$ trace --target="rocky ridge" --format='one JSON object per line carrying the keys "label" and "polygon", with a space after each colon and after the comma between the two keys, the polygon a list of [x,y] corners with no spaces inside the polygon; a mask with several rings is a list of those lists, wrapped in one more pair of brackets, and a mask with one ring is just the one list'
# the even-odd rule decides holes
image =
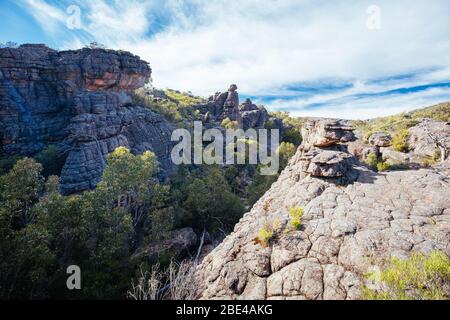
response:
{"label": "rocky ridge", "polygon": [[[234,232],[206,257],[196,271],[196,281],[199,299],[360,299],[363,275],[393,256],[404,258],[417,251],[427,253],[433,250],[441,250],[450,256],[450,163],[446,162],[434,167],[405,171],[389,171],[378,174],[368,169],[347,151],[349,145],[354,138],[354,132],[347,122],[333,120],[313,120],[306,123],[303,129],[304,142],[277,181],[236,226]],[[254,240],[261,226],[278,221],[281,230],[266,248]],[[289,225],[289,208],[304,208],[303,224],[299,230],[290,230]]]}
{"label": "rocky ridge", "polygon": [[131,105],[130,93],[148,82],[151,75],[151,70],[147,62],[127,52],[99,49],[87,49],[59,52],[42,45],[23,45],[17,48],[0,48],[0,132],[2,156],[34,156],[49,145],[56,145],[60,155],[67,158],[61,173],[61,191],[66,194],[77,192],[92,188],[99,182],[105,163],[105,156],[119,146],[129,147],[135,154],[149,149],[157,154],[163,170],[170,171],[172,167],[169,157],[171,126],[162,116],[142,107]]}

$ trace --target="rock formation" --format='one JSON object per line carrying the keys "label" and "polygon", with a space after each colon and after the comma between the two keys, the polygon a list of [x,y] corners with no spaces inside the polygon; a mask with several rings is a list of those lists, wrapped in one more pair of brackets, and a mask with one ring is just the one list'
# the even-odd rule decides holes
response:
{"label": "rock formation", "polygon": [[263,128],[265,124],[269,119],[268,111],[263,107],[259,107],[252,103],[251,99],[247,99],[246,101],[239,106],[239,110],[243,129],[246,130],[250,128]]}
{"label": "rock formation", "polygon": [[67,159],[61,174],[61,187],[63,193],[73,193],[92,188],[99,182],[105,163],[105,156],[119,146],[129,147],[133,152],[138,153],[148,150],[155,152],[164,170],[171,170],[171,164],[169,160],[171,126],[163,117],[145,108],[131,105],[130,92],[144,85],[149,80],[151,73],[149,65],[138,57],[126,52],[98,49],[87,49],[57,52],[43,45],[24,45],[17,48],[8,48],[0,49],[0,137],[2,141],[2,156],[20,155],[32,157],[49,145],[56,145],[60,154],[65,155]]}
{"label": "rock formation", "polygon": [[[303,143],[284,171],[270,189],[241,220],[229,236],[203,260],[196,273],[199,299],[356,299],[360,297],[364,274],[393,256],[405,258],[415,251],[427,253],[433,250],[441,250],[450,256],[450,163],[446,162],[438,166],[407,171],[393,171],[377,174],[363,166],[347,152],[347,144],[354,139],[353,131],[345,122],[332,120],[313,120],[306,123],[303,130]],[[268,246],[264,246],[255,241],[260,228],[277,221],[280,231],[275,233]],[[303,223],[299,230],[293,230],[290,226],[289,210],[296,207],[304,208]]]}
{"label": "rock formation", "polygon": [[250,99],[247,99],[244,103],[240,104],[239,97],[236,84],[231,84],[227,92],[222,93],[218,92],[214,95],[210,97],[207,103],[193,106],[203,114],[205,122],[209,122],[213,121],[220,122],[227,118],[238,123],[240,127],[246,130],[250,128],[263,128],[265,124],[269,119],[268,111],[263,107],[259,107],[252,103]]}

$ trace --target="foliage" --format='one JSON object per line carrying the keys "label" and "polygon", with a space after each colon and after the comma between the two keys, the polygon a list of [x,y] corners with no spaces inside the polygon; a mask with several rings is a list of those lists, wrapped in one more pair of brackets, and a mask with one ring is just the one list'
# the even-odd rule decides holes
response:
{"label": "foliage", "polygon": [[31,207],[39,200],[39,194],[43,191],[44,185],[44,180],[42,176],[42,165],[35,162],[33,159],[25,158],[17,162],[9,173],[1,177],[1,197],[2,207],[7,212],[5,212],[9,217],[10,223],[14,229],[19,229],[33,222],[35,217]]}
{"label": "foliage", "polygon": [[304,118],[296,117],[291,117],[288,112],[272,112],[268,114],[273,118],[269,120],[265,127],[267,129],[276,129],[276,126],[273,119],[277,119],[281,120],[284,128],[282,136],[282,142],[291,143],[298,147],[302,141],[301,132],[301,128],[304,122]]}
{"label": "foliage", "polygon": [[238,129],[239,126],[237,121],[233,121],[228,118],[225,118],[220,125],[226,129],[228,129],[233,130]]}
{"label": "foliage", "polygon": [[194,178],[192,180],[186,188],[187,197],[182,206],[191,216],[191,224],[200,229],[206,229],[212,233],[222,230],[229,230],[233,228],[235,223],[241,218],[245,210],[239,198],[231,192],[231,189],[222,171],[216,166],[208,166],[202,175]]}
{"label": "foliage", "polygon": [[[161,234],[172,227],[172,217],[173,211],[168,204],[168,187],[160,184],[154,177],[157,172],[157,164],[155,156],[150,151],[138,156],[132,155],[126,148],[119,148],[108,157],[102,180],[96,189],[72,196],[63,196],[58,193],[58,177],[50,176],[45,184],[42,174],[43,166],[32,159],[26,158],[17,162],[11,171],[1,177],[0,194],[0,298],[28,298],[32,299],[49,297],[68,298],[110,299],[123,298],[139,261],[131,258],[134,251],[142,244],[151,239],[156,240]],[[65,285],[67,277],[66,267],[73,264],[82,266],[83,282],[82,291],[68,291]]]}
{"label": "foliage", "polygon": [[395,132],[392,139],[392,145],[394,149],[395,150],[401,152],[407,152],[409,151],[409,147],[408,142],[409,134],[408,130],[404,129]]}
{"label": "foliage", "polygon": [[378,118],[373,120],[365,121],[354,121],[353,126],[362,133],[362,134],[366,143],[371,135],[376,132],[380,132],[391,133],[393,137],[398,133],[398,151],[407,150],[407,145],[404,143],[405,131],[419,123],[422,119],[427,118],[439,121],[450,122],[450,106],[448,103],[444,103],[414,111],[391,116]]}
{"label": "foliage", "polygon": [[23,158],[19,156],[9,156],[11,157],[7,157],[0,160],[0,175],[2,175],[8,173],[14,166],[17,162],[19,160]]}
{"label": "foliage", "polygon": [[258,236],[254,240],[255,243],[258,243],[264,247],[266,247],[270,246],[271,242],[278,236],[281,230],[281,223],[279,219],[276,219],[271,222],[266,218],[264,225],[258,230]]}
{"label": "foliage", "polygon": [[261,165],[258,165],[255,176],[254,176],[250,185],[246,188],[247,200],[249,205],[252,206],[269,190],[273,183],[277,180],[279,175],[261,175]]}
{"label": "foliage", "polygon": [[168,89],[164,91],[165,99],[154,99],[153,96],[148,93],[144,87],[135,91],[132,96],[133,104],[145,106],[156,112],[163,114],[168,119],[174,122],[181,122],[185,120],[201,120],[200,113],[191,106],[204,102],[204,99],[194,96],[189,93],[184,93],[177,91]]}
{"label": "foliage", "polygon": [[378,160],[378,156],[374,153],[369,153],[364,161],[372,170],[375,170],[377,168]]}
{"label": "foliage", "polygon": [[193,96],[190,92],[186,93],[181,92],[174,90],[168,89],[164,91],[164,92],[169,99],[174,102],[178,105],[182,107],[186,107],[202,103],[204,102],[204,98]]}
{"label": "foliage", "polygon": [[272,240],[274,236],[274,232],[272,227],[266,227],[268,226],[264,227],[261,227],[258,232],[258,240],[262,245],[266,247],[269,246],[270,241]]}
{"label": "foliage", "polygon": [[392,166],[388,163],[383,161],[379,161],[377,164],[377,171],[380,172],[386,171],[390,169],[391,167]]}
{"label": "foliage", "polygon": [[292,229],[295,230],[299,230],[302,224],[302,218],[304,214],[304,208],[294,207],[289,210],[290,219],[291,217],[290,224]]}
{"label": "foliage", "polygon": [[39,194],[43,189],[42,166],[31,159],[26,158],[17,162],[10,172],[0,178],[0,289],[0,298],[12,299],[22,297],[31,298],[37,295],[42,295],[45,290],[43,285],[51,273],[51,267],[54,263],[54,258],[47,245],[47,231],[34,224],[35,215],[32,210],[33,206],[38,200]]}
{"label": "foliage", "polygon": [[60,175],[61,171],[66,159],[63,157],[59,156],[56,148],[54,145],[50,145],[39,153],[35,158],[37,162],[42,164],[43,168],[43,173],[42,171],[43,176],[47,178],[52,175]]}
{"label": "foliage", "polygon": [[277,154],[279,155],[280,161],[280,165],[283,169],[287,166],[288,162],[292,156],[294,156],[295,153],[297,148],[296,147],[293,143],[286,142],[282,142],[279,146],[277,150]]}
{"label": "foliage", "polygon": [[[382,285],[382,290],[374,290],[367,287],[363,288],[363,298],[370,300],[437,300],[450,299],[450,259],[443,252],[434,251],[428,257],[420,253],[413,253],[409,259],[403,260],[393,258],[387,268],[381,272],[379,279]],[[372,280],[377,277],[375,273],[369,273],[366,280]]]}

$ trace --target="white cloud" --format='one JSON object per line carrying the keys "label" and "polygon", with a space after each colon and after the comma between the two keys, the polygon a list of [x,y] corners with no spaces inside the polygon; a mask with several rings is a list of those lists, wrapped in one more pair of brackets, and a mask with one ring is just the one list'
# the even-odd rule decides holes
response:
{"label": "white cloud", "polygon": [[[274,0],[263,2],[254,0],[240,1],[208,1],[194,0],[190,2],[196,11],[179,0],[159,1],[80,1],[83,6],[85,31],[98,41],[110,47],[128,50],[139,55],[151,63],[155,85],[161,87],[169,87],[205,95],[224,89],[231,83],[237,83],[241,92],[250,95],[262,95],[268,92],[275,93],[287,84],[335,79],[339,81],[352,81],[358,85],[353,88],[325,95],[320,94],[307,99],[299,99],[295,105],[279,102],[288,107],[297,109],[309,103],[329,101],[330,105],[311,113],[331,115],[335,112],[332,103],[354,94],[380,92],[397,88],[439,82],[450,82],[450,26],[448,22],[450,3],[446,0],[391,1],[387,0],[374,1],[381,9],[381,30],[370,30],[366,27],[367,9],[372,1],[340,0],[336,1]],[[366,100],[351,100],[355,107],[345,106],[346,110],[357,108],[392,113],[404,107],[395,106],[395,102],[414,105],[419,101],[425,104],[434,103],[433,90],[395,97],[398,100],[374,97]],[[428,68],[437,66],[442,68],[413,78],[370,85],[368,80]],[[161,31],[149,37],[156,23],[170,23]],[[155,11],[164,13],[166,20],[155,21]],[[450,97],[447,92],[440,92],[439,98]],[[43,0],[28,0],[42,5]],[[34,7],[39,12],[47,9]]]}

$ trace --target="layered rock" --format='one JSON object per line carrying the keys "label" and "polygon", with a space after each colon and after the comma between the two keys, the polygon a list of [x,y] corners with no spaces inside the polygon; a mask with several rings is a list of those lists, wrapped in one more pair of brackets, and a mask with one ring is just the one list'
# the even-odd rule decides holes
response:
{"label": "layered rock", "polygon": [[[396,171],[377,174],[365,168],[354,159],[345,165],[347,172],[356,172],[351,183],[342,183],[336,175],[342,174],[348,178],[348,173],[340,167],[350,158],[345,150],[348,142],[353,139],[353,132],[344,122],[314,120],[304,125],[304,142],[286,168],[271,188],[240,221],[232,234],[203,260],[196,273],[196,281],[199,288],[198,299],[355,299],[360,297],[364,274],[393,256],[404,258],[417,251],[427,253],[433,250],[441,250],[450,256],[450,162],[439,166],[410,171]],[[281,226],[267,247],[255,241],[259,229],[276,221]],[[289,208],[304,208],[303,225],[298,231],[290,228]],[[317,176],[309,169],[312,163],[337,165],[334,170],[320,170]],[[320,161],[310,159],[305,153],[313,151]]]}
{"label": "layered rock", "polygon": [[227,118],[238,123],[240,127],[246,130],[250,128],[263,128],[266,123],[269,119],[269,115],[267,111],[264,107],[259,107],[252,103],[250,99],[247,99],[244,103],[240,104],[237,85],[231,84],[227,92],[222,93],[218,91],[215,95],[211,96],[206,104],[200,104],[193,107],[199,110],[204,116],[204,122],[220,122]]}
{"label": "layered rock", "polygon": [[68,157],[61,174],[61,188],[64,193],[78,192],[95,187],[99,180],[105,165],[106,156],[119,146],[129,147],[135,154],[149,149],[156,153],[164,170],[171,171],[171,163],[169,159],[171,126],[165,119],[147,109],[131,105],[130,92],[144,85],[150,79],[151,71],[148,63],[130,53],[99,49],[87,49],[57,52],[42,45],[24,45],[18,48],[0,49],[0,131],[2,142],[2,156],[20,155],[33,156],[50,144],[56,145],[60,154]]}
{"label": "layered rock", "polygon": [[269,115],[267,111],[263,106],[259,107],[252,103],[251,99],[247,99],[246,101],[239,106],[240,115],[243,129],[246,130],[250,128],[263,128],[265,124],[269,119]]}
{"label": "layered rock", "polygon": [[347,151],[347,147],[344,143],[355,140],[354,130],[347,122],[340,120],[329,120],[311,119],[306,122],[302,128],[303,143],[300,147],[300,152],[298,157],[298,161],[301,165],[301,171],[315,177],[332,178],[336,183],[339,182],[347,183],[356,178],[356,172],[352,172],[352,166],[356,159]]}

